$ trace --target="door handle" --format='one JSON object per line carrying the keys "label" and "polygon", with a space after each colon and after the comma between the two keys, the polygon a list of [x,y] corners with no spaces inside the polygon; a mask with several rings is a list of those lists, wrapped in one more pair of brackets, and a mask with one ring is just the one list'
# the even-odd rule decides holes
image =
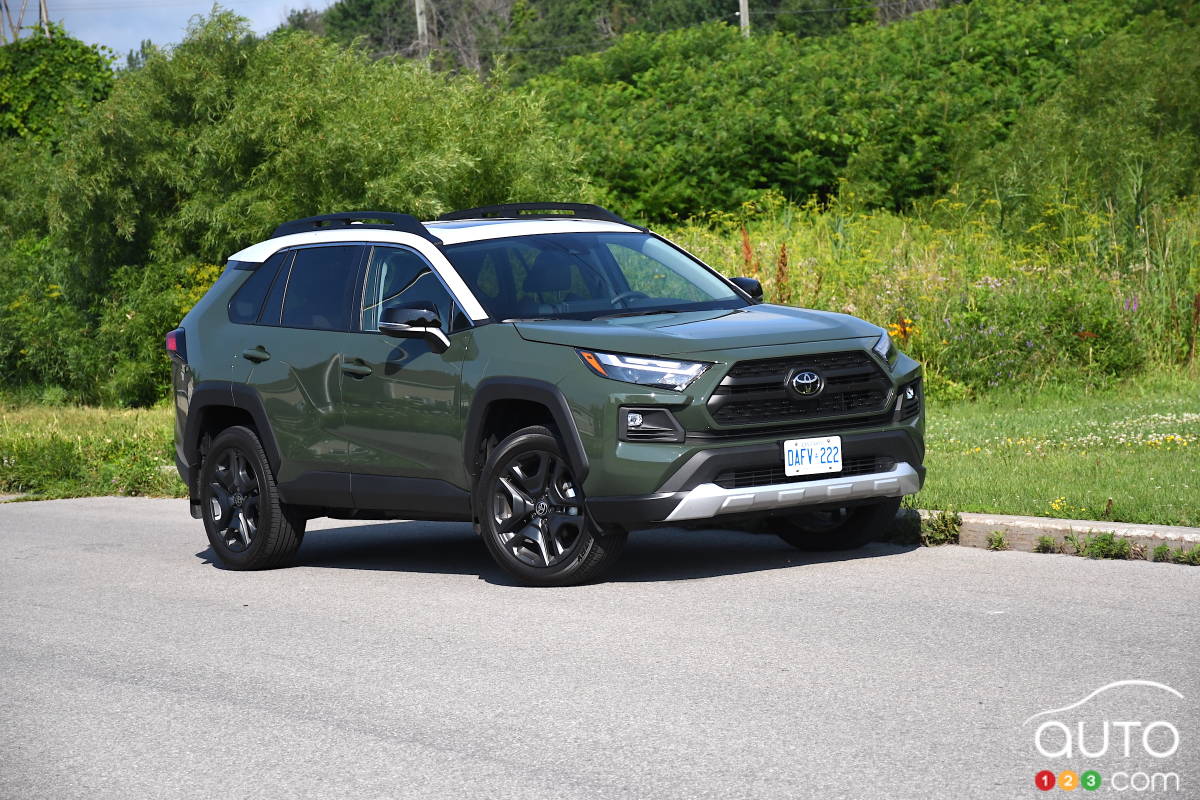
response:
{"label": "door handle", "polygon": [[354,361],[342,361],[342,369],[343,373],[356,378],[365,378],[373,373],[373,369],[359,359],[355,359]]}
{"label": "door handle", "polygon": [[243,350],[241,354],[242,357],[254,363],[261,363],[270,359],[270,354],[261,345],[255,348]]}

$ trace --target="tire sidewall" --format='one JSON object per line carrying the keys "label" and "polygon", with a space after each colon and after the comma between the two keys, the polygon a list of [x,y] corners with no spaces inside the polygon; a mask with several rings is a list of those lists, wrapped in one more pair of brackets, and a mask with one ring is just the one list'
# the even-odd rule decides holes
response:
{"label": "tire sidewall", "polygon": [[[578,541],[568,560],[550,567],[535,567],[519,561],[498,541],[491,513],[491,490],[498,472],[514,456],[536,451],[548,452],[563,460],[570,468],[559,440],[547,428],[536,426],[519,430],[507,438],[491,452],[476,484],[475,499],[475,513],[485,545],[496,562],[508,572],[524,582],[535,585],[562,585],[572,583],[574,576],[583,568],[596,545],[597,526],[587,515],[585,501],[582,505],[584,517]],[[582,497],[582,491],[572,470],[572,479]]]}
{"label": "tire sidewall", "polygon": [[[240,426],[227,429],[219,434],[213,443],[203,463],[200,475],[201,506],[203,523],[210,544],[218,558],[223,564],[235,568],[252,568],[266,544],[273,520],[271,516],[276,505],[274,482],[257,437],[248,429]],[[213,481],[219,457],[229,450],[237,448],[255,470],[259,486],[257,533],[247,549],[237,553],[229,549],[218,532],[213,518],[208,487]]]}

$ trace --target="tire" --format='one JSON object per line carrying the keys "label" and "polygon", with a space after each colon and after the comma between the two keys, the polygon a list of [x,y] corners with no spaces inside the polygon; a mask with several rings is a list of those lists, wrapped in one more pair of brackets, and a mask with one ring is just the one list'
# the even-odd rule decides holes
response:
{"label": "tire", "polygon": [[241,425],[223,430],[212,443],[201,467],[199,489],[203,522],[211,546],[223,566],[232,570],[257,570],[277,567],[292,557],[301,544],[306,520],[293,509],[280,501],[276,483],[260,441],[252,430]]}
{"label": "tire", "polygon": [[874,504],[821,512],[802,512],[783,517],[777,517],[770,520],[775,533],[788,544],[805,551],[840,551],[857,549],[875,540],[892,526],[901,503],[901,498],[890,498]]}
{"label": "tire", "polygon": [[572,472],[557,437],[547,427],[533,426],[517,431],[491,450],[476,486],[474,499],[480,532],[492,557],[507,572],[528,586],[573,586],[597,579],[618,559],[626,541],[626,532],[604,533],[587,514],[582,490]]}

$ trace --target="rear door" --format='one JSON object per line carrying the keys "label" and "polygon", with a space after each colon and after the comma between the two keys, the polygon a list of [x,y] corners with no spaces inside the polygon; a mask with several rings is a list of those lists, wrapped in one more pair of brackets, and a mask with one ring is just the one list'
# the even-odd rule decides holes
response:
{"label": "rear door", "polygon": [[341,351],[353,322],[360,281],[359,273],[365,248],[358,244],[333,244],[297,248],[279,271],[263,305],[257,325],[248,326],[241,358],[253,366],[246,381],[260,396],[281,454],[278,481],[293,490],[303,490],[315,505],[347,506],[351,505],[347,442],[342,435]]}

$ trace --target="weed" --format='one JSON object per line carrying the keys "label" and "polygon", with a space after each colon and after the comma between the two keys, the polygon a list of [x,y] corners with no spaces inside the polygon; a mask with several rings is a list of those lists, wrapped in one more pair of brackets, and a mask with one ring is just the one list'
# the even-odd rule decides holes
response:
{"label": "weed", "polygon": [[1152,560],[1156,562],[1170,562],[1172,559],[1172,554],[1171,549],[1167,544],[1162,544],[1155,547],[1152,552]]}
{"label": "weed", "polygon": [[1034,552],[1041,553],[1054,553],[1059,545],[1053,537],[1047,536],[1040,536],[1038,539],[1034,548]]}
{"label": "weed", "polygon": [[952,511],[939,511],[921,520],[920,540],[924,546],[935,546],[958,543],[962,521],[959,513]]}
{"label": "weed", "polygon": [[1189,550],[1185,550],[1181,548],[1175,551],[1173,558],[1174,563],[1195,566],[1200,566],[1200,545],[1196,545]]}
{"label": "weed", "polygon": [[1002,531],[997,530],[992,532],[988,535],[987,542],[987,549],[994,551],[1003,551],[1009,549],[1009,544]]}
{"label": "weed", "polygon": [[1129,560],[1132,555],[1132,548],[1129,540],[1121,538],[1110,532],[1105,532],[1087,538],[1079,553],[1087,558],[1098,559],[1108,559]]}

